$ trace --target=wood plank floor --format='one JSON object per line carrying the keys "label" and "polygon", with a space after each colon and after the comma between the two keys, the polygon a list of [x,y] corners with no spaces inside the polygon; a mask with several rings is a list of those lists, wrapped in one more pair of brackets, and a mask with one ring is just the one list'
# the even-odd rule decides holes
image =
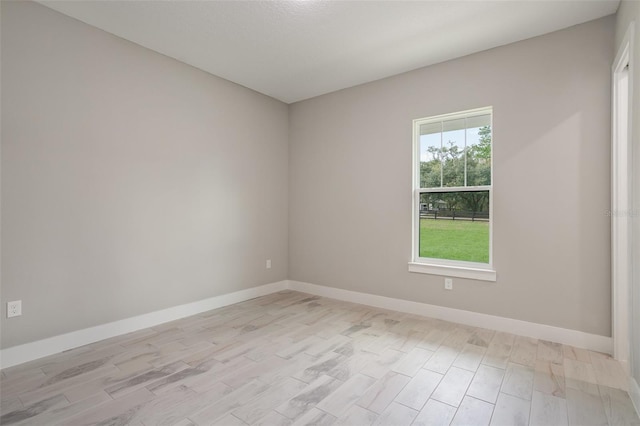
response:
{"label": "wood plank floor", "polygon": [[620,365],[609,356],[558,344],[293,292],[285,291],[104,341],[3,370],[0,379],[0,424],[59,425],[326,425],[622,425],[640,425],[627,392],[627,382]]}

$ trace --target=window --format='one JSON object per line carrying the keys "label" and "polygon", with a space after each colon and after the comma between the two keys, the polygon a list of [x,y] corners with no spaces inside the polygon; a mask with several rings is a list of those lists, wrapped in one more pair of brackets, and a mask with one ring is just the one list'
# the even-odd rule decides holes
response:
{"label": "window", "polygon": [[409,271],[494,281],[497,275],[492,268],[491,250],[492,234],[492,109],[489,107],[456,113],[414,120],[413,125],[413,162],[413,258],[409,265]]}

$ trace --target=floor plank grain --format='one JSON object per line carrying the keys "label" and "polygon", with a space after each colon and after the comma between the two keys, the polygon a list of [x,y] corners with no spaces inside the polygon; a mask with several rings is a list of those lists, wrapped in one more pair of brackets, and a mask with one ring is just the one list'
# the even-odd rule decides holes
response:
{"label": "floor plank grain", "polygon": [[627,392],[627,378],[621,366],[608,355],[551,342],[319,297],[292,291],[283,291],[98,342],[3,370],[0,375],[0,423],[4,425],[118,425],[138,426],[169,425],[191,426],[202,425],[444,425],[640,425],[640,421]]}

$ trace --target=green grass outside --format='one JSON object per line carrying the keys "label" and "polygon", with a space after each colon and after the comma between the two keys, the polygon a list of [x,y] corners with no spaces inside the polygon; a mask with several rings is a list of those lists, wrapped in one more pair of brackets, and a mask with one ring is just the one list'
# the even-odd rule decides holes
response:
{"label": "green grass outside", "polygon": [[420,219],[420,257],[489,263],[489,222],[442,219]]}

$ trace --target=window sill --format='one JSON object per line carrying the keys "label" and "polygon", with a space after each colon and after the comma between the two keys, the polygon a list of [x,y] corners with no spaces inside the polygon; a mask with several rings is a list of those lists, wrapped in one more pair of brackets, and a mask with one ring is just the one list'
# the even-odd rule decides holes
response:
{"label": "window sill", "polygon": [[459,266],[413,262],[409,262],[408,267],[409,272],[428,274],[471,279],[496,282],[497,278],[497,274],[495,270],[488,268]]}

